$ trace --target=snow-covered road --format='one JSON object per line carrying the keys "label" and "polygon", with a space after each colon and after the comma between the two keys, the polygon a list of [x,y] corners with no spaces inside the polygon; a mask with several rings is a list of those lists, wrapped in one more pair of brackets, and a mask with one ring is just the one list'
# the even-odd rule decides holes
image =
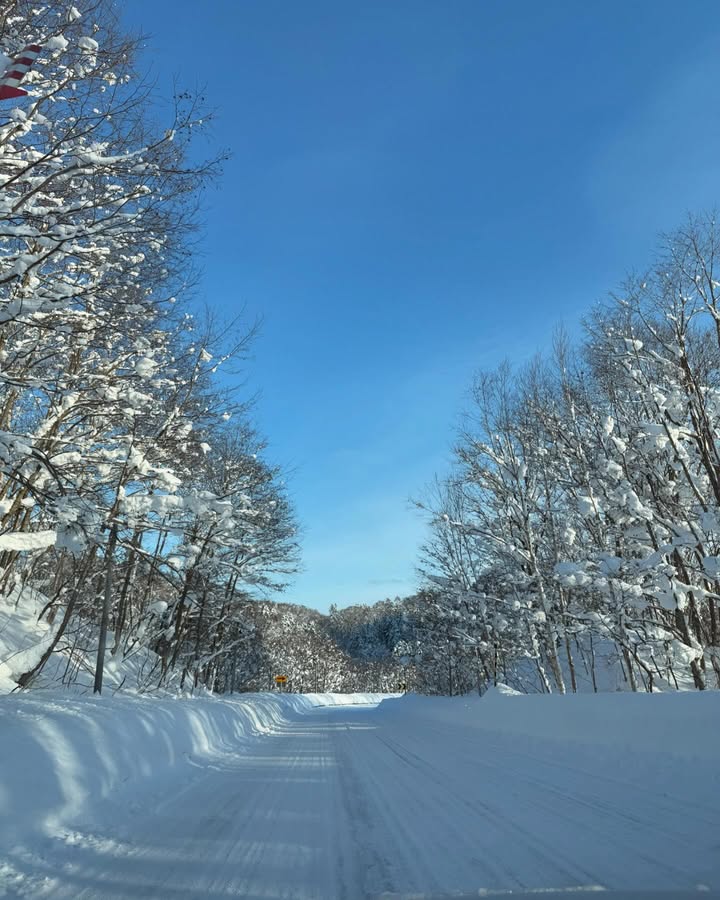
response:
{"label": "snow-covered road", "polygon": [[672,756],[633,761],[624,749],[526,739],[420,715],[400,715],[392,701],[379,706],[321,707],[209,765],[158,801],[139,793],[132,802],[113,803],[91,828],[67,833],[63,853],[49,845],[43,850],[54,898],[284,898],[341,898],[478,895],[479,889],[526,890],[598,887],[652,891],[696,890],[700,884],[717,888],[720,869],[720,807],[714,785],[678,766]]}

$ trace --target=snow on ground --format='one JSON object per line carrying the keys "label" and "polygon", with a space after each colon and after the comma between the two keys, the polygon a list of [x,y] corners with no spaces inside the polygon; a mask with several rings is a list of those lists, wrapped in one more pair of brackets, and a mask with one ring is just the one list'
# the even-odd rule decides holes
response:
{"label": "snow on ground", "polygon": [[[0,694],[9,693],[17,689],[17,679],[35,666],[52,640],[62,615],[56,611],[54,623],[50,625],[45,616],[49,599],[41,593],[25,586],[3,597],[0,606]],[[87,623],[85,634],[82,623],[74,622],[72,630],[66,634],[42,670],[32,683],[32,688],[69,687],[76,693],[91,693],[94,681],[96,636],[94,623]],[[113,692],[121,689],[133,692],[151,688],[157,690],[157,668],[160,660],[151,650],[141,645],[130,653],[114,652],[114,635],[109,631],[104,676],[104,687]]]}
{"label": "snow on ground", "polygon": [[[259,735],[273,733],[304,712],[325,704],[332,706],[338,702],[337,695],[250,694],[230,699],[209,696],[189,698],[147,697],[74,697],[65,693],[36,691],[0,698],[0,727],[3,761],[0,777],[0,848],[6,848],[25,839],[28,846],[45,837],[63,834],[71,822],[96,814],[98,804],[112,806],[116,793],[141,794],[146,797],[159,797],[220,760],[235,759],[249,748]],[[385,695],[361,694],[342,697],[345,705],[378,703]]]}
{"label": "snow on ground", "polygon": [[[504,686],[490,689],[483,697],[428,698],[410,695],[403,698],[402,713],[404,719],[431,719],[436,722],[517,736],[518,742],[537,739],[588,744],[598,747],[624,748],[629,754],[658,753],[689,759],[709,759],[720,762],[720,691],[648,693],[619,692],[615,693],[534,695],[520,694]],[[383,715],[394,715],[395,705],[390,701],[383,705]]]}
{"label": "snow on ground", "polygon": [[44,604],[42,596],[27,588],[21,595],[17,590],[7,597],[3,597],[0,606],[0,693],[8,693],[17,687],[17,677],[32,667],[40,658],[52,639],[53,632],[51,626],[43,619],[37,620]]}
{"label": "snow on ground", "polygon": [[509,696],[496,690],[482,699],[264,694],[231,698],[80,697],[41,691],[0,698],[3,764],[0,774],[0,896],[50,898],[273,898],[454,897],[544,890],[608,890],[611,897],[643,897],[720,896],[720,693],[669,695]]}

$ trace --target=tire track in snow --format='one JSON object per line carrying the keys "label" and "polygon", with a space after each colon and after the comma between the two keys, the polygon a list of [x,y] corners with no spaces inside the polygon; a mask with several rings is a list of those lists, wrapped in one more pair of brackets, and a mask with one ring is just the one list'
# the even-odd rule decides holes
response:
{"label": "tire track in snow", "polygon": [[[515,817],[519,819],[524,809],[534,809],[542,813],[547,831],[553,832],[549,825],[554,819],[572,825],[574,834],[585,832],[598,838],[592,846],[612,845],[615,850],[604,859],[606,881],[609,886],[627,886],[627,862],[633,857],[646,863],[646,872],[653,873],[658,887],[667,885],[668,877],[675,886],[687,888],[691,882],[686,871],[668,861],[665,844],[657,839],[659,834],[678,844],[678,833],[659,826],[657,816],[643,817],[625,813],[619,806],[583,797],[584,786],[574,783],[572,794],[528,773],[505,765],[501,754],[493,752],[491,761],[484,757],[482,744],[473,742],[474,752],[469,754],[457,740],[447,744],[458,749],[458,770],[466,772],[471,767],[477,772],[486,772],[491,777],[483,779],[487,784],[497,783],[499,779],[523,784],[532,789],[514,793]],[[549,844],[526,829],[521,828],[537,849],[544,846],[554,859],[565,859],[566,869],[579,871],[597,885],[600,881],[595,867],[579,866],[577,861],[564,855],[557,842]],[[419,765],[430,775],[439,771],[436,765],[402,745],[406,753],[415,757]],[[650,836],[657,852],[651,855],[639,846],[638,837]],[[448,760],[440,775],[441,779],[453,782],[453,766]],[[676,822],[688,814],[686,805],[671,807]],[[471,803],[480,804],[491,818],[499,814],[496,809],[475,798]],[[682,843],[687,851],[697,856],[697,848],[692,840],[683,838]],[[583,815],[582,809],[570,813],[562,805],[583,808],[593,815]],[[618,822],[624,820],[633,828],[618,831]],[[401,733],[403,742],[413,735],[412,731],[406,728]],[[528,770],[533,770],[534,758],[527,756]],[[563,800],[563,804],[552,802],[553,797]],[[598,818],[608,825],[604,828],[598,824]],[[457,792],[458,799],[466,803],[462,794]],[[715,827],[720,826],[720,815]],[[648,791],[651,800],[655,795]]]}
{"label": "tire track in snow", "polygon": [[[391,877],[380,891],[376,889],[368,893],[375,894],[390,891],[401,879],[406,882],[408,890],[417,891],[431,889],[436,892],[440,887],[435,872],[416,827],[427,816],[417,816],[420,793],[416,790],[397,793],[397,769],[385,753],[377,753],[379,742],[378,733],[375,729],[362,732],[365,739],[351,744],[356,762],[356,770],[374,810],[374,820],[379,824],[374,829],[379,838]],[[358,760],[363,760],[361,767],[357,765]],[[423,804],[423,814],[427,811]]]}
{"label": "tire track in snow", "polygon": [[[533,855],[540,866],[565,882],[565,886],[573,886],[579,884],[598,883],[593,874],[580,868],[555,845],[549,843],[511,817],[505,814],[478,797],[469,798],[466,791],[458,791],[444,772],[411,751],[406,747],[402,747],[406,756],[396,750],[397,755],[415,768],[424,773],[424,779],[432,781],[445,793],[454,798],[455,802],[472,813],[480,820],[484,820],[507,835],[507,845],[513,849],[513,854],[517,855],[518,845],[527,853]],[[506,869],[516,887],[526,888],[533,887]],[[512,798],[515,802],[518,796],[515,791]],[[384,741],[390,747],[387,737]]]}

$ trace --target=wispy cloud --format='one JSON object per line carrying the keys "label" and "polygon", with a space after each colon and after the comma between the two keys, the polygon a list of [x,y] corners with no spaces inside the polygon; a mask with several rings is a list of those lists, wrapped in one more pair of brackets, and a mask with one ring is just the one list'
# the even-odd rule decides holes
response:
{"label": "wispy cloud", "polygon": [[714,204],[720,185],[718,151],[720,147],[720,119],[708,106],[708,90],[720,81],[720,61],[716,47],[698,43],[697,54],[680,68],[663,70],[654,93],[637,114],[601,146],[589,169],[587,189],[595,213],[603,220],[612,218],[614,227],[622,234],[629,231],[643,234],[648,244],[654,240],[654,231],[676,227],[687,211],[698,211]]}

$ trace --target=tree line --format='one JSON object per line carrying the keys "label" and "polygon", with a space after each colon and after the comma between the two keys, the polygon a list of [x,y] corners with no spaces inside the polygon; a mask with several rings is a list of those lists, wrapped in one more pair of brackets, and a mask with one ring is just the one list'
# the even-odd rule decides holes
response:
{"label": "tree line", "polygon": [[422,505],[432,527],[421,561],[427,594],[426,613],[438,646],[455,661],[459,679],[482,686],[508,680],[522,689],[560,692],[623,686],[636,690],[720,687],[720,678],[720,271],[720,234],[714,216],[702,216],[664,238],[647,273],[629,278],[620,291],[591,311],[576,342],[559,333],[550,352],[516,371],[507,365],[478,375],[454,448],[454,467],[449,477],[437,481]]}
{"label": "tree line", "polygon": [[720,687],[720,237],[713,215],[693,219],[661,242],[654,264],[589,313],[577,340],[558,334],[551,351],[516,370],[507,365],[477,375],[454,447],[454,466],[418,504],[431,526],[420,560],[421,587],[414,596],[322,614],[267,599],[287,585],[298,565],[297,527],[280,467],[266,460],[266,443],[253,427],[252,406],[221,374],[242,367],[255,329],[189,312],[198,274],[194,265],[200,195],[219,173],[224,156],[200,158],[196,138],[209,118],[201,97],[181,91],[163,105],[137,63],[140,40],[123,32],[111,0],[84,0],[62,7],[12,0],[0,14],[0,47],[9,57],[31,42],[41,47],[23,102],[4,102],[0,114],[0,602],[7,610],[31,594],[41,599],[40,617],[52,625],[52,637],[17,679],[19,687],[32,685],[52,659],[62,656],[69,681],[94,653],[95,689],[101,690],[106,659],[143,658],[143,686],[177,685],[223,691],[268,689],[275,674],[286,674],[294,690],[388,690],[401,683],[422,692],[457,694],[506,681],[521,690],[557,692],[625,687],[636,690]]}
{"label": "tree line", "polygon": [[224,156],[200,160],[195,137],[208,119],[201,98],[181,91],[164,103],[137,65],[140,38],[124,34],[111,0],[79,0],[73,4],[39,4],[18,0],[2,5],[0,44],[9,57],[31,41],[42,49],[25,82],[29,97],[3,104],[0,114],[0,592],[3,604],[14,604],[31,589],[45,598],[40,617],[53,624],[53,638],[39,658],[17,678],[20,687],[32,684],[54,653],[97,650],[95,688],[101,690],[106,655],[124,657],[146,647],[154,652],[154,683],[213,684],[246,637],[239,613],[247,599],[283,587],[297,564],[296,526],[280,468],[264,460],[265,442],[253,428],[250,402],[229,388],[221,373],[242,364],[254,329],[191,314],[187,305],[198,276],[193,262],[201,192],[218,173]]}

